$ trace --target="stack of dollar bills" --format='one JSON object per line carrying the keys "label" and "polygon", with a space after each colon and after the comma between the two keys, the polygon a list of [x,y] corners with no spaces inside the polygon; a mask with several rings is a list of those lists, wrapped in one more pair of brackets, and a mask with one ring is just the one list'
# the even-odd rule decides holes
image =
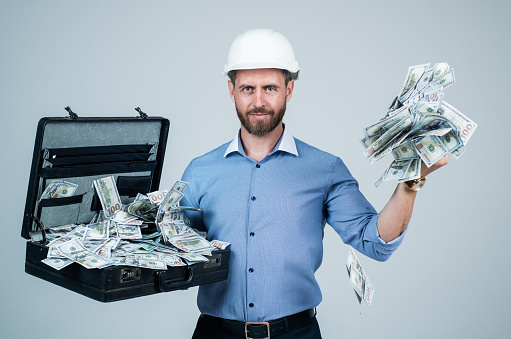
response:
{"label": "stack of dollar bills", "polygon": [[[190,222],[182,211],[186,209],[198,210],[178,205],[187,183],[178,180],[169,191],[158,191],[145,194],[138,194],[134,201],[126,205],[122,204],[113,175],[94,180],[94,186],[103,208],[89,224],[77,224],[53,226],[46,230],[47,245],[49,248],[47,258],[42,261],[57,270],[73,263],[77,263],[89,269],[95,268],[99,269],[116,265],[131,266],[152,269],[164,270],[168,267],[189,265],[200,262],[208,261],[207,255],[217,248],[225,249],[230,243],[217,240],[210,242],[205,238],[206,234],[190,228]],[[58,198],[72,195],[77,188],[76,184],[60,180],[55,180],[49,183],[42,196],[46,198]],[[142,230],[152,229],[152,231],[143,235]]]}
{"label": "stack of dollar bills", "polygon": [[371,305],[373,300],[374,292],[374,287],[371,283],[361,265],[352,247],[350,249],[346,263],[346,266],[350,280],[350,283],[353,288],[360,303],[361,303],[362,298],[367,304]]}
{"label": "stack of dollar bills", "polygon": [[385,180],[395,180],[402,182],[420,178],[421,159],[428,168],[450,152],[457,160],[466,150],[466,145],[478,125],[454,107],[443,100],[444,90],[455,83],[454,71],[446,62],[437,63],[431,68],[429,63],[410,67],[401,90],[390,106],[386,116],[376,123],[364,129],[364,138],[360,141],[365,148],[364,155],[373,163],[391,152],[395,159],[374,185],[378,186]]}

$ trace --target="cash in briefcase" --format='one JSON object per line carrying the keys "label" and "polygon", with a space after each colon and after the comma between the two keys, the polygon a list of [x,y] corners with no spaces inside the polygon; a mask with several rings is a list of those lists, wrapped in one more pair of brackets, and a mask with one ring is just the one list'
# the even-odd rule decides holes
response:
{"label": "cash in briefcase", "polygon": [[[148,117],[139,108],[140,117],[110,118],[80,118],[67,106],[70,118],[42,118],[38,123],[21,236],[27,239],[25,269],[27,273],[99,301],[108,302],[175,290],[227,279],[230,252],[229,248],[213,251],[207,262],[179,267],[168,267],[167,271],[127,266],[113,266],[101,269],[89,269],[74,263],[57,271],[41,261],[47,257],[47,251],[45,229],[60,225],[89,223],[101,208],[101,204],[92,184],[95,179],[111,175],[115,178],[122,204],[130,203],[138,193],[146,193],[158,190],[170,124],[169,120],[159,117]],[[41,199],[41,195],[50,180],[64,180],[79,185],[73,196],[51,199]],[[42,241],[30,241],[32,235],[43,235]]]}

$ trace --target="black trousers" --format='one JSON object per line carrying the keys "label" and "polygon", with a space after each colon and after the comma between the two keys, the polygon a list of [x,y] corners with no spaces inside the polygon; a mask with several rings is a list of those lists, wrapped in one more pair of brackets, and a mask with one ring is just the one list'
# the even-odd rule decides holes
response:
{"label": "black trousers", "polygon": [[[218,330],[215,326],[211,325],[200,317],[199,318],[192,339],[245,339],[245,336],[240,336]],[[280,335],[276,336],[272,336],[271,339],[322,339],[318,323],[316,317],[313,317],[310,321],[305,327]]]}

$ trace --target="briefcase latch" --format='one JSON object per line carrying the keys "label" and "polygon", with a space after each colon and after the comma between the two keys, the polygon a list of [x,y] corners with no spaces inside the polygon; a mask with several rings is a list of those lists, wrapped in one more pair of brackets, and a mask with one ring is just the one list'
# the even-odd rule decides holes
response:
{"label": "briefcase latch", "polygon": [[120,283],[122,283],[132,281],[136,281],[141,279],[141,268],[122,268],[120,274]]}

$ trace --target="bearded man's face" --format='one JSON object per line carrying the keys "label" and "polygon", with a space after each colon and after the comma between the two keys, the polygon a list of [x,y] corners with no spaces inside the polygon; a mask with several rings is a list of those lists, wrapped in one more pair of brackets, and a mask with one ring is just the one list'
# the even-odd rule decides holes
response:
{"label": "bearded man's face", "polygon": [[292,92],[292,84],[290,89],[285,83],[285,79],[280,69],[254,69],[252,70],[239,70],[236,75],[235,84],[229,83],[229,89],[236,108],[237,114],[243,127],[248,133],[258,136],[264,136],[271,132],[282,122],[286,109],[286,104],[289,100]]}

